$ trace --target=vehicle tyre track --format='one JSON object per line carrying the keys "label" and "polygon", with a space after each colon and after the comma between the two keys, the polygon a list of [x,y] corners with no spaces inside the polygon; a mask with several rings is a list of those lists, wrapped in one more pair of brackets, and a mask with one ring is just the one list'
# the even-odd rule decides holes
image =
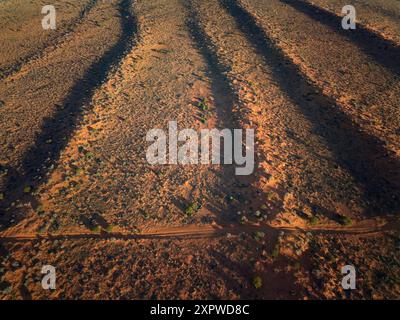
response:
{"label": "vehicle tyre track", "polygon": [[101,231],[100,233],[70,232],[41,234],[37,233],[28,233],[8,234],[5,231],[0,237],[0,242],[38,241],[45,240],[67,240],[96,239],[103,240],[107,239],[118,240],[153,239],[186,239],[209,238],[238,235],[243,232],[247,233],[264,232],[270,237],[281,231],[292,233],[295,232],[310,232],[314,234],[344,235],[349,236],[376,236],[385,232],[399,229],[399,221],[395,219],[391,219],[387,222],[378,224],[375,220],[365,220],[348,227],[342,226],[317,226],[301,227],[260,225],[256,224],[248,225],[206,225],[202,226],[196,225],[190,225],[184,226],[159,228],[142,232],[131,233],[127,232],[111,232]]}

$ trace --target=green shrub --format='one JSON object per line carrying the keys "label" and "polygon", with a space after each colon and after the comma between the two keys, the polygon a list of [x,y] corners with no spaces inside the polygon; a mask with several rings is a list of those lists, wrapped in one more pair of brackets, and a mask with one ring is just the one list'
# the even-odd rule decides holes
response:
{"label": "green shrub", "polygon": [[198,202],[194,202],[192,203],[187,207],[185,211],[186,215],[191,216],[197,212],[201,207],[201,206]]}
{"label": "green shrub", "polygon": [[341,216],[343,215],[339,216],[339,223],[345,226],[349,226],[353,223],[352,219],[346,216]]}
{"label": "green shrub", "polygon": [[101,230],[100,226],[94,226],[91,230],[92,232],[99,233]]}
{"label": "green shrub", "polygon": [[258,289],[262,287],[262,281],[261,277],[257,276],[253,279],[253,284],[256,289]]}
{"label": "green shrub", "polygon": [[254,233],[254,239],[257,241],[261,240],[265,237],[265,233],[260,231],[258,231]]}
{"label": "green shrub", "polygon": [[201,99],[200,103],[199,104],[199,108],[203,111],[207,111],[209,109],[205,99]]}
{"label": "green shrub", "polygon": [[319,220],[317,216],[312,216],[310,220],[310,224],[313,225],[313,226],[318,224]]}
{"label": "green shrub", "polygon": [[280,248],[278,244],[274,247],[274,248],[271,254],[271,255],[273,258],[277,258],[279,256],[280,252]]}

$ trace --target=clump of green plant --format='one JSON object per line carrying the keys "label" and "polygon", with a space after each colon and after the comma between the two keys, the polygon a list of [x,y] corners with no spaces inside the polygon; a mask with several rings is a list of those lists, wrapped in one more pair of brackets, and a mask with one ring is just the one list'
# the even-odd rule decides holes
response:
{"label": "clump of green plant", "polygon": [[107,225],[107,226],[104,230],[109,233],[113,231],[113,226],[111,225]]}
{"label": "clump of green plant", "polygon": [[43,215],[45,212],[45,211],[42,205],[39,205],[36,209],[37,214],[39,215]]}
{"label": "clump of green plant", "polygon": [[277,258],[279,256],[280,252],[280,248],[279,244],[277,244],[272,251],[271,255],[273,258]]}
{"label": "clump of green plant", "polygon": [[253,284],[256,289],[258,289],[262,287],[262,281],[261,277],[257,276],[253,279]]}
{"label": "clump of green plant", "polygon": [[92,159],[94,156],[95,155],[91,152],[87,152],[85,155],[86,158],[88,159]]}
{"label": "clump of green plant", "polygon": [[350,226],[353,222],[351,218],[343,215],[340,215],[338,219],[340,224],[341,224],[345,226]]}
{"label": "clump of green plant", "polygon": [[99,226],[95,226],[91,228],[92,233],[93,232],[98,233],[101,231],[101,227]]}
{"label": "clump of green plant", "polygon": [[312,216],[310,219],[310,224],[314,226],[318,224],[319,220],[317,216]]}
{"label": "clump of green plant", "polygon": [[199,109],[203,112],[200,115],[200,119],[199,119],[202,124],[206,123],[206,114],[209,109],[208,105],[205,98],[201,98],[199,103],[198,105]]}
{"label": "clump of green plant", "polygon": [[141,210],[141,213],[145,220],[149,219],[150,215],[148,214],[149,213],[143,210]]}
{"label": "clump of green plant", "polygon": [[0,193],[0,201],[3,200],[4,200],[5,196],[4,197],[4,193]]}
{"label": "clump of green plant", "polygon": [[243,215],[243,217],[242,215],[239,222],[241,222],[239,223],[243,225],[248,222],[248,218],[247,217]]}
{"label": "clump of green plant", "polygon": [[97,133],[98,131],[98,129],[90,126],[88,128],[89,133]]}
{"label": "clump of green plant", "polygon": [[254,233],[253,237],[256,241],[260,241],[261,240],[265,237],[265,233],[260,231],[258,231]]}
{"label": "clump of green plant", "polygon": [[202,99],[201,98],[198,106],[201,109],[199,110],[205,111],[209,110],[209,107],[208,106],[205,98]]}
{"label": "clump of green plant", "polygon": [[271,192],[267,192],[266,197],[269,202],[277,201],[279,199],[279,195],[274,192],[270,191]]}
{"label": "clump of green plant", "polygon": [[378,224],[379,225],[383,225],[387,223],[387,220],[385,218],[381,217],[377,217],[376,220]]}
{"label": "clump of green plant", "polygon": [[187,207],[185,211],[186,215],[191,216],[197,212],[201,207],[201,205],[197,202],[193,202],[191,203],[190,203],[188,207]]}

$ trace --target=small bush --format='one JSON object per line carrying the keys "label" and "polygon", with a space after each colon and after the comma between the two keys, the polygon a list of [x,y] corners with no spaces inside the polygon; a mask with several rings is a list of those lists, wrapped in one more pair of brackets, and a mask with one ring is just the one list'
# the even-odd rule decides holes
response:
{"label": "small bush", "polygon": [[99,233],[101,230],[100,226],[94,226],[91,230],[92,232]]}
{"label": "small bush", "polygon": [[205,99],[202,99],[199,104],[199,108],[203,111],[207,111],[209,109]]}
{"label": "small bush", "polygon": [[142,210],[141,213],[143,217],[145,220],[149,219],[150,216],[146,211]]}
{"label": "small bush", "polygon": [[87,152],[85,155],[86,158],[88,159],[92,159],[94,156],[95,155],[91,152]]}
{"label": "small bush", "polygon": [[352,219],[346,216],[339,216],[339,223],[345,226],[349,226],[353,223]]}
{"label": "small bush", "polygon": [[241,216],[240,220],[240,224],[242,224],[242,225],[248,222],[248,220],[246,216]]}
{"label": "small bush", "polygon": [[44,214],[45,213],[44,209],[42,205],[39,205],[36,209],[37,214],[40,215]]}
{"label": "small bush", "polygon": [[319,220],[317,216],[312,216],[310,220],[310,224],[313,225],[313,226],[318,224]]}
{"label": "small bush", "polygon": [[280,253],[280,249],[279,245],[276,245],[273,250],[271,254],[271,255],[273,258],[277,258],[278,257]]}
{"label": "small bush", "polygon": [[253,284],[256,289],[258,289],[262,287],[262,281],[261,277],[257,276],[253,279]]}
{"label": "small bush", "polygon": [[192,203],[187,207],[185,211],[186,215],[191,216],[197,212],[201,207],[200,203],[194,202]]}
{"label": "small bush", "polygon": [[265,237],[265,233],[260,231],[258,231],[254,233],[254,236],[253,236],[256,241],[260,241],[261,240]]}

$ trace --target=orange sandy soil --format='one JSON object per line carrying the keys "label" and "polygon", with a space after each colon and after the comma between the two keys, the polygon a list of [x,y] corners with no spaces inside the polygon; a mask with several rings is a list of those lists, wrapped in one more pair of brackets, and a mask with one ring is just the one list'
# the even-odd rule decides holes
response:
{"label": "orange sandy soil", "polygon": [[[399,225],[400,201],[400,46],[399,3],[394,0],[356,0],[357,30],[341,30],[340,13],[344,1],[262,0],[173,0],[57,1],[58,27],[53,31],[42,31],[40,22],[42,1],[7,0],[0,3],[1,38],[0,65],[0,298],[5,299],[342,299],[398,299],[400,295],[400,234]],[[169,121],[178,121],[178,128],[255,128],[256,138],[256,169],[251,176],[236,176],[232,165],[150,165],[146,160],[146,133],[153,128],[167,129]],[[41,288],[41,266],[51,264],[57,269],[57,290],[48,291]],[[357,288],[346,292],[341,286],[341,266],[353,264],[357,272]]]}

